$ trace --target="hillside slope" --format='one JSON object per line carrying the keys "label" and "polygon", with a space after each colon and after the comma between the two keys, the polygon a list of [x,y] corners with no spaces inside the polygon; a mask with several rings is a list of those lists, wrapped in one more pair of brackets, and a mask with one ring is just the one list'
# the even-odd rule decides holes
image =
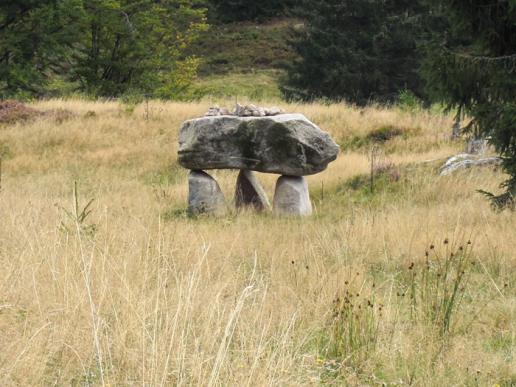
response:
{"label": "hillside slope", "polygon": [[292,28],[298,28],[302,25],[299,20],[291,18],[280,18],[262,23],[250,22],[232,23],[212,26],[191,49],[189,53],[202,59],[202,63],[199,69],[199,78],[194,88],[193,94],[198,97],[207,95],[221,97],[245,96],[252,99],[268,99],[280,97],[277,81],[285,64],[293,60],[296,56],[288,44]]}

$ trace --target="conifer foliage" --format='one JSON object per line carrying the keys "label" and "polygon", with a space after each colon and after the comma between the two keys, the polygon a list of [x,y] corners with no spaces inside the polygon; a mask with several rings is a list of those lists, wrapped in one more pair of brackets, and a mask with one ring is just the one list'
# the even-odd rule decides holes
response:
{"label": "conifer foliage", "polygon": [[386,102],[395,100],[401,90],[409,90],[417,95],[422,95],[419,71],[418,39],[423,35],[423,18],[426,8],[417,1],[397,0],[387,2],[380,0],[312,0],[303,2],[299,9],[300,16],[305,20],[306,28],[295,33],[292,44],[300,59],[290,66],[281,88],[287,99],[308,100],[316,98],[328,98],[334,100],[344,100],[362,105],[372,101]]}
{"label": "conifer foliage", "polygon": [[284,15],[292,7],[296,4],[296,0],[210,0],[211,9],[213,9],[217,19],[223,22],[233,22],[255,20],[263,20]]}
{"label": "conifer foliage", "polygon": [[433,9],[441,13],[448,21],[448,29],[434,36],[428,44],[426,58],[423,68],[428,87],[434,97],[445,102],[451,107],[458,107],[460,111],[474,119],[464,130],[488,139],[503,158],[505,171],[510,175],[509,179],[503,183],[504,193],[497,195],[484,192],[491,198],[494,206],[498,208],[514,208],[516,192],[516,0],[431,0]]}

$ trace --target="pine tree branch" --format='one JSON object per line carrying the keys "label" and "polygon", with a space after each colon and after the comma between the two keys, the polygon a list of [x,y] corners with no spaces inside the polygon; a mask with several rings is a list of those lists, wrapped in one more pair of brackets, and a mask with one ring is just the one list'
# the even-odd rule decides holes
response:
{"label": "pine tree branch", "polygon": [[455,52],[449,49],[444,48],[445,52],[459,58],[468,59],[477,62],[487,63],[498,62],[509,61],[514,60],[516,64],[516,54],[501,56],[493,57],[467,54]]}

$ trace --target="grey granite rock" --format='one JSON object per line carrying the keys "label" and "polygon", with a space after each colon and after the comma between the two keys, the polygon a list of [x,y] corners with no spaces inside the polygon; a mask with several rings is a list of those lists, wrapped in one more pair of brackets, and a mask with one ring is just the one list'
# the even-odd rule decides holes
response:
{"label": "grey granite rock", "polygon": [[297,176],[282,176],[277,180],[273,203],[274,212],[281,215],[293,215],[304,216],[311,215],[312,211],[312,207],[309,195],[308,186],[305,178]]}
{"label": "grey granite rock", "polygon": [[192,170],[189,175],[188,212],[193,215],[206,214],[223,214],[226,210],[226,206],[224,196],[216,180],[208,174],[203,171],[197,170]]}
{"label": "grey granite rock", "polygon": [[499,157],[495,157],[479,158],[474,155],[470,154],[459,154],[448,159],[445,164],[441,168],[440,175],[445,176],[450,174],[458,170],[472,168],[472,167],[493,166],[498,166],[502,164],[502,159]]}
{"label": "grey granite rock", "polygon": [[266,194],[263,188],[252,171],[241,170],[238,176],[235,191],[235,204],[237,208],[252,207],[258,211],[262,211],[270,208],[270,204]]}
{"label": "grey granite rock", "polygon": [[295,176],[311,175],[323,171],[331,161],[335,160],[339,151],[339,147],[328,134],[300,114],[281,114],[276,116],[256,117],[216,116],[193,119],[185,122],[180,130],[179,139],[179,162],[183,167],[194,170],[207,169],[241,169]]}

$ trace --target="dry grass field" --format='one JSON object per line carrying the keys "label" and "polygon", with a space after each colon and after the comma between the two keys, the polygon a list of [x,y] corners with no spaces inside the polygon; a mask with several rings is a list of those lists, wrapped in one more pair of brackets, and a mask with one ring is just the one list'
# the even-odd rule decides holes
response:
{"label": "dry grass field", "polygon": [[[448,140],[453,117],[434,112],[369,107],[362,110],[341,104],[325,105],[281,105],[286,111],[299,111],[333,135],[342,147],[341,155],[325,172],[308,178],[315,215],[307,219],[279,218],[272,214],[232,213],[222,218],[186,216],[187,174],[176,162],[178,127],[185,120],[205,113],[210,103],[156,103],[128,106],[115,102],[98,102],[49,100],[30,105],[41,111],[64,109],[74,114],[49,114],[27,122],[0,125],[1,184],[0,203],[0,385],[5,386],[109,386],[201,385],[212,386],[313,385],[516,386],[516,213],[494,213],[477,189],[496,190],[504,175],[490,168],[464,171],[440,178],[438,171],[443,159],[462,150],[463,143]],[[378,152],[374,191],[369,187],[370,150],[378,133],[397,134],[376,146]],[[232,200],[236,171],[214,171],[228,201]],[[270,196],[277,176],[259,174]]]}

